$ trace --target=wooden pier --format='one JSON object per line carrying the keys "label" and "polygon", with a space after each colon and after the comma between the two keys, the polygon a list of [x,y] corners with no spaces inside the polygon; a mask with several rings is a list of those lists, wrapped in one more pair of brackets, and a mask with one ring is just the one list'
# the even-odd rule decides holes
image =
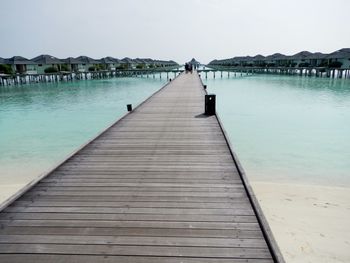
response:
{"label": "wooden pier", "polygon": [[179,69],[179,65],[175,67],[166,67],[150,69],[125,69],[109,70],[105,70],[86,72],[60,72],[54,73],[32,74],[0,74],[0,86],[4,86],[21,85],[33,83],[45,83],[56,82],[71,81],[82,80],[101,79],[117,77],[133,77],[158,78],[162,78],[162,73],[165,74],[167,79],[175,77],[183,71]]}
{"label": "wooden pier", "polygon": [[212,72],[215,79],[215,73],[220,73],[221,79],[223,76],[223,72],[227,73],[228,75],[232,74],[233,76],[247,74],[245,75],[256,74],[265,74],[286,75],[290,75],[310,77],[329,78],[350,79],[350,68],[337,69],[333,68],[313,67],[235,67],[215,66],[207,65],[208,68],[204,70],[199,70],[199,72],[205,73],[205,78],[207,78],[207,73]]}
{"label": "wooden pier", "polygon": [[204,115],[204,89],[198,73],[180,75],[132,111],[103,132],[50,172],[42,176],[7,201],[0,209],[0,263],[11,262],[41,263],[45,262],[84,263],[92,262],[155,263],[165,262],[170,263],[220,263],[247,262],[266,263],[283,261],[259,206],[242,169],[231,148],[218,117]]}

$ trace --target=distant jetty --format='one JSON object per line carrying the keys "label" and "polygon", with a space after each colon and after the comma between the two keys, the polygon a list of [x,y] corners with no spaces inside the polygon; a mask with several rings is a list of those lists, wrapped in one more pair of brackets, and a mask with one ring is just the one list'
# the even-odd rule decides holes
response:
{"label": "distant jetty", "polygon": [[138,58],[134,59],[126,57],[122,59],[114,58],[109,56],[101,59],[94,59],[88,56],[70,57],[62,59],[49,55],[40,55],[34,58],[29,59],[19,56],[14,56],[10,58],[0,58],[0,85],[6,85],[21,84],[33,82],[49,82],[67,80],[81,79],[100,78],[118,76],[126,76],[142,74],[151,74],[157,72],[168,71],[179,68],[179,64],[174,61],[158,60],[147,58]]}
{"label": "distant jetty", "polygon": [[350,78],[350,48],[344,48],[328,54],[320,53],[321,52],[312,53],[307,51],[303,51],[293,55],[287,55],[276,53],[265,57],[261,55],[251,56],[239,56],[231,58],[211,61],[207,66],[213,69],[223,71],[228,71],[254,73],[266,73],[289,74],[295,74],[320,77],[346,78]]}

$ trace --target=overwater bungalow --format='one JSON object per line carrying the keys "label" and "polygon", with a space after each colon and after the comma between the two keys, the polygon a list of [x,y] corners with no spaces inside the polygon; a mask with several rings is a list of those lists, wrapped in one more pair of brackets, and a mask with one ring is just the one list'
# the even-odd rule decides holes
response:
{"label": "overwater bungalow", "polygon": [[120,59],[116,58],[114,58],[115,63],[116,65],[116,69],[124,69],[125,67],[125,62]]}
{"label": "overwater bungalow", "polygon": [[61,71],[61,65],[65,63],[64,62],[57,58],[53,56],[49,55],[40,55],[32,59],[31,60],[31,61],[37,64],[37,68],[36,73],[39,74],[48,73],[52,73]]}
{"label": "overwater bungalow", "polygon": [[164,67],[164,61],[160,60],[154,60],[155,66],[158,67]]}
{"label": "overwater bungalow", "polygon": [[143,58],[142,60],[146,63],[146,67],[149,68],[154,68],[155,66],[154,60],[150,58]]}
{"label": "overwater bungalow", "polygon": [[147,63],[144,59],[138,58],[134,59],[133,60],[133,61],[135,65],[136,68],[139,69],[143,69],[147,68]]}
{"label": "overwater bungalow", "polygon": [[119,65],[120,64],[118,59],[116,59],[112,57],[108,56],[109,57],[105,57],[101,59],[100,58],[101,64],[103,69],[110,70],[115,70]]}
{"label": "overwater bungalow", "polygon": [[[213,61],[209,63],[209,65],[218,66],[224,66],[225,62],[225,60],[223,59],[219,60],[213,60]],[[228,60],[227,58],[226,61]]]}
{"label": "overwater bungalow", "polygon": [[350,48],[344,48],[329,54],[324,54],[319,52],[313,53],[306,51],[302,51],[295,54],[291,56],[287,56],[281,53],[277,53],[264,57],[261,54],[254,57],[245,56],[247,57],[236,57],[227,59],[215,60],[211,61],[208,65],[216,67],[239,67],[248,66],[268,68],[273,67],[299,67],[303,68],[310,67],[324,67],[334,69],[338,68],[343,69],[350,69]]}
{"label": "overwater bungalow", "polygon": [[223,65],[225,67],[230,67],[234,66],[235,67],[239,66],[239,57],[232,57],[234,58],[223,59],[225,60],[220,60],[221,65]]}
{"label": "overwater bungalow", "polygon": [[173,67],[178,65],[175,61],[169,60],[171,61],[162,61],[164,67]]}
{"label": "overwater bungalow", "polygon": [[350,68],[350,48],[345,48],[341,49],[331,53],[324,58],[326,58],[328,62],[328,66],[331,68]]}
{"label": "overwater bungalow", "polygon": [[289,61],[289,65],[293,67],[297,66],[298,67],[308,67],[310,66],[310,62],[309,60],[313,53],[306,51],[302,51],[300,52],[288,57]]}
{"label": "overwater bungalow", "polygon": [[102,61],[98,60],[85,56],[80,56],[75,59],[82,61],[81,62],[81,72],[85,72],[94,71],[98,70],[100,68],[101,62]]}
{"label": "overwater bungalow", "polygon": [[123,62],[124,68],[129,69],[135,68],[136,67],[135,62],[130,58],[126,57],[121,60]]}
{"label": "overwater bungalow", "polygon": [[241,57],[240,60],[240,65],[244,67],[251,66],[249,67],[254,66],[253,63],[253,57],[249,56],[244,56],[246,57]]}
{"label": "overwater bungalow", "polygon": [[253,66],[258,67],[262,67],[266,66],[265,59],[266,58],[262,55],[259,54],[253,57],[252,58]]}
{"label": "overwater bungalow", "polygon": [[289,58],[285,55],[280,53],[275,53],[271,55],[265,57],[265,62],[268,67],[279,67],[288,66],[289,62]]}
{"label": "overwater bungalow", "polygon": [[154,66],[153,59],[148,58],[144,58],[142,59],[145,63],[147,68],[153,68]]}
{"label": "overwater bungalow", "polygon": [[321,52],[315,52],[317,53],[313,53],[306,58],[307,61],[310,65],[310,67],[324,67],[328,66],[328,62],[326,56],[327,58],[327,54],[319,53]]}
{"label": "overwater bungalow", "polygon": [[65,59],[61,59],[62,62],[64,62],[64,67],[65,67],[67,71],[74,72],[83,72],[85,69],[83,65],[84,64],[81,60],[71,57],[69,57]]}
{"label": "overwater bungalow", "polygon": [[4,60],[4,63],[11,66],[13,73],[26,74],[36,74],[37,72],[37,63],[21,56],[14,56],[10,58]]}

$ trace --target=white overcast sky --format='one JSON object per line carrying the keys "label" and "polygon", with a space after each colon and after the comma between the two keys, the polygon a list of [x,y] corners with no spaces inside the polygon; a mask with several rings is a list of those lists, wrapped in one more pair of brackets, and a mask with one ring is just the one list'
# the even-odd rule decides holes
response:
{"label": "white overcast sky", "polygon": [[205,64],[215,58],[225,58],[243,55],[267,55],[278,52],[290,55],[303,50],[326,52],[331,52],[344,47],[350,47],[350,0],[344,0],[56,0],[0,0],[0,57],[9,57],[19,55],[31,58],[40,54],[49,54],[61,58],[83,55],[99,58],[106,56],[122,58],[126,56],[134,58],[139,57],[147,57],[163,59],[172,59],[182,63],[194,57]]}

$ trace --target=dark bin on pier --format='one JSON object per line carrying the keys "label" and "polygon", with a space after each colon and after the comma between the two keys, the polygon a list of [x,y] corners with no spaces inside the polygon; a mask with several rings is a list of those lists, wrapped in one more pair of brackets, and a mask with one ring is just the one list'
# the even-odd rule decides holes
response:
{"label": "dark bin on pier", "polygon": [[215,115],[216,113],[216,95],[214,94],[207,94],[209,95],[205,95],[205,115]]}

